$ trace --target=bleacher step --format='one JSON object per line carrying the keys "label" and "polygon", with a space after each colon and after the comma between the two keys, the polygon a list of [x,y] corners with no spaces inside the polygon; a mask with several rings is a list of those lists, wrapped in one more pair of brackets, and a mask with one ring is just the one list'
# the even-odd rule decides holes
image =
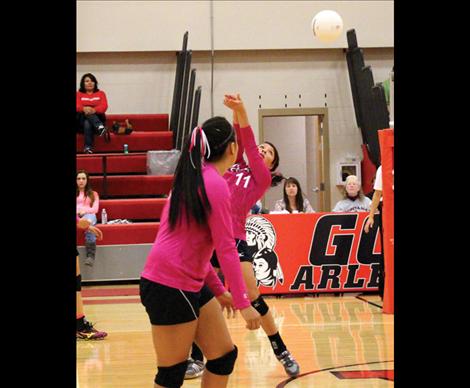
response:
{"label": "bleacher step", "polygon": [[121,122],[128,118],[132,126],[134,131],[168,131],[169,127],[169,114],[108,114],[106,117],[106,124],[108,128],[111,128],[113,121]]}
{"label": "bleacher step", "polygon": [[101,211],[105,207],[109,222],[114,219],[139,220],[159,220],[164,206],[167,202],[167,198],[153,198],[131,199],[100,199],[99,204],[99,210],[97,214],[98,222],[101,222]]}
{"label": "bleacher step", "polygon": [[[97,246],[104,245],[115,245],[138,244],[150,244],[154,242],[159,228],[159,222],[146,222],[144,223],[120,224],[97,224],[96,226],[103,231],[103,238],[101,241],[97,241]],[[77,246],[84,246],[85,243],[83,230],[77,229]]]}
{"label": "bleacher step", "polygon": [[172,187],[174,176],[170,175],[155,176],[151,175],[115,175],[106,177],[106,191],[104,187],[104,176],[90,176],[90,181],[92,188],[105,198],[107,196],[117,196],[121,197],[132,196],[168,195]]}
{"label": "bleacher step", "polygon": [[[127,144],[129,152],[141,152],[153,150],[169,150],[173,149],[173,131],[159,131],[137,132],[135,131],[128,135],[116,135],[112,133],[110,135],[110,142],[106,144],[104,137],[95,136],[94,141],[94,153],[107,152],[123,152],[124,144]],[[84,145],[84,134],[77,134],[76,139],[76,153],[83,153]]]}
{"label": "bleacher step", "polygon": [[147,174],[147,152],[140,152],[142,153],[116,154],[109,153],[89,154],[85,154],[77,155],[76,162],[77,168],[78,170],[82,169],[86,170],[89,174],[103,174],[103,159],[106,158],[106,174],[117,174],[115,173],[123,174],[127,173],[132,174],[138,173],[141,174]]}

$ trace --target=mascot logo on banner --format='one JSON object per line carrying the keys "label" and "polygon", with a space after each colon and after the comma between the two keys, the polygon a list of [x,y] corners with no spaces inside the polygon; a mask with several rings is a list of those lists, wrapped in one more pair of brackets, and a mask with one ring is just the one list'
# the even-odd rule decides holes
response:
{"label": "mascot logo on banner", "polygon": [[246,224],[246,235],[248,248],[253,258],[253,267],[258,287],[260,285],[275,288],[277,282],[284,284],[284,276],[277,255],[274,250],[276,243],[276,234],[273,225],[266,218],[259,216],[254,216],[247,219]]}

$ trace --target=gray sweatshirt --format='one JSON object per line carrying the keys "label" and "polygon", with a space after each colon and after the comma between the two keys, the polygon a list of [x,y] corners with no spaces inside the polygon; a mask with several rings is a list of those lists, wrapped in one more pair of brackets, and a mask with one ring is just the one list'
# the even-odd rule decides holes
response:
{"label": "gray sweatshirt", "polygon": [[337,203],[332,211],[335,212],[369,212],[371,203],[372,201],[367,197],[363,196],[362,198],[357,198],[356,200],[352,200],[348,198],[341,200]]}

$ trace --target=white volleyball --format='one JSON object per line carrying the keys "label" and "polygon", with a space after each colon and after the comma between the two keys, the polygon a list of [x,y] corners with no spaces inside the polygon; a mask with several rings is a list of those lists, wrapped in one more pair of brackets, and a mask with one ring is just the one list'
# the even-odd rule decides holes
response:
{"label": "white volleyball", "polygon": [[323,42],[331,42],[335,40],[339,37],[342,32],[343,28],[343,21],[341,17],[337,12],[330,10],[323,10],[316,14],[312,19],[311,26],[314,36]]}

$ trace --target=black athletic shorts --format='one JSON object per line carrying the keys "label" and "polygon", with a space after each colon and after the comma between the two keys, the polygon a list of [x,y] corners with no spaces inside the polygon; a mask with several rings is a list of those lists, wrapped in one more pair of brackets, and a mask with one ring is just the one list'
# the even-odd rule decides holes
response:
{"label": "black athletic shorts", "polygon": [[199,292],[193,292],[185,291],[160,284],[141,277],[140,282],[140,296],[142,304],[144,305],[152,325],[169,325],[183,323],[193,321],[199,317],[199,310],[214,297],[212,293],[207,286],[203,286]]}
{"label": "black athletic shorts", "polygon": [[[252,263],[253,259],[251,253],[249,252],[247,243],[243,240],[235,239],[235,241],[237,249],[239,256],[240,262],[247,262]],[[210,261],[212,266],[218,268],[220,268],[220,264],[217,257],[215,249],[214,251]]]}

